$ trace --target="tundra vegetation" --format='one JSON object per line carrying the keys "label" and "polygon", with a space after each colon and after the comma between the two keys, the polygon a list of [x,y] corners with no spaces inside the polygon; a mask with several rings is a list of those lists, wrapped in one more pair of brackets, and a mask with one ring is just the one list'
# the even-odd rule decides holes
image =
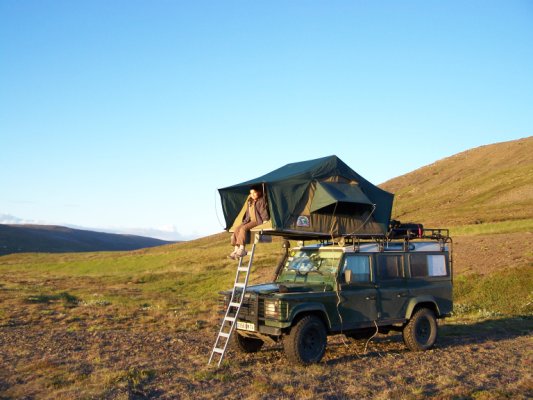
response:
{"label": "tundra vegetation", "polygon": [[[457,210],[450,230],[454,239],[454,315],[440,323],[440,336],[434,349],[424,352],[411,352],[406,349],[399,334],[378,335],[370,341],[348,339],[341,335],[328,337],[328,349],[321,363],[307,367],[295,366],[287,361],[280,345],[273,344],[254,354],[241,354],[231,348],[220,369],[206,365],[222,317],[218,313],[218,291],[232,287],[236,264],[227,258],[229,234],[220,234],[193,241],[135,251],[55,254],[33,253],[13,254],[0,257],[0,399],[48,399],[97,398],[122,399],[161,398],[339,399],[358,398],[389,399],[490,399],[497,398],[528,399],[533,397],[532,363],[533,291],[532,197],[527,186],[520,185],[527,206],[505,219],[491,207],[485,215],[479,207],[476,220]],[[251,277],[251,284],[269,281],[282,250],[280,240],[258,245]],[[431,198],[416,211],[429,220],[426,226],[447,225],[439,220],[431,220]],[[396,217],[415,220],[400,194]],[[415,170],[415,181],[405,180],[401,187],[424,185]],[[519,164],[517,182],[522,185],[524,170]],[[432,169],[428,167],[425,177],[432,183]],[[452,184],[447,189],[461,191],[462,186]],[[500,204],[513,196],[501,194]],[[531,154],[531,140],[527,139],[527,154]],[[445,170],[436,162],[441,177]],[[451,162],[465,159],[455,155]],[[530,162],[529,177],[533,176]]]}
{"label": "tundra vegetation", "polygon": [[[399,334],[379,335],[368,343],[335,336],[328,339],[328,350],[322,363],[306,368],[287,363],[280,345],[268,346],[258,353],[245,356],[231,349],[219,370],[205,365],[221,318],[217,311],[218,291],[231,287],[235,268],[234,261],[224,259],[227,249],[227,234],[222,234],[190,242],[131,252],[59,254],[19,254],[0,257],[0,391],[2,398],[199,398],[217,398],[221,396],[255,398],[435,398],[527,398],[532,396],[531,367],[533,292],[532,249],[522,242],[503,256],[497,244],[520,240],[524,233],[456,237],[455,315],[443,323],[436,348],[422,354],[406,351]],[[268,281],[281,250],[280,241],[259,245],[251,276],[253,283]],[[500,267],[485,271],[485,260],[498,263]]]}

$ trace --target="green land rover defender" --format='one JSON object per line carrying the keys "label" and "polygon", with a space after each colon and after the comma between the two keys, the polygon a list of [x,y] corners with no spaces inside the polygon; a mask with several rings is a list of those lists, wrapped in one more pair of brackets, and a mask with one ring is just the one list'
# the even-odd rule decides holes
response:
{"label": "green land rover defender", "polygon": [[[406,346],[415,352],[431,348],[436,341],[438,330],[437,319],[449,316],[452,311],[452,280],[451,239],[440,230],[427,240],[343,240],[339,243],[326,242],[287,248],[285,258],[279,265],[274,282],[247,287],[238,316],[234,338],[239,350],[250,353],[259,351],[263,344],[282,341],[285,353],[289,360],[302,364],[318,363],[325,353],[328,335],[342,334],[355,339],[370,338],[378,332],[401,331]],[[226,308],[229,303],[231,296],[231,291],[222,293]]]}

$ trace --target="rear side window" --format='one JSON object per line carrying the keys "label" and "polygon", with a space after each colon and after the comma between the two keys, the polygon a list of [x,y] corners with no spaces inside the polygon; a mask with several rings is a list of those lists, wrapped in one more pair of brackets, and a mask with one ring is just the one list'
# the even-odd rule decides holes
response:
{"label": "rear side window", "polygon": [[410,254],[410,271],[411,277],[432,277],[447,276],[448,274],[445,257],[444,255],[436,255],[414,254]]}
{"label": "rear side window", "polygon": [[370,282],[370,260],[368,256],[346,256],[343,267],[343,271],[348,270],[352,270],[352,282]]}
{"label": "rear side window", "polygon": [[385,255],[383,254],[378,256],[378,276],[382,279],[388,279],[403,278],[403,256],[399,255]]}

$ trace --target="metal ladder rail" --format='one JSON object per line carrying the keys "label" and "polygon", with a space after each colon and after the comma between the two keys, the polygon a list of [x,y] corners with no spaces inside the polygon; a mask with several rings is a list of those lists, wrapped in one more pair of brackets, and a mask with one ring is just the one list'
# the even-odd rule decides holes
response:
{"label": "metal ladder rail", "polygon": [[[223,319],[208,362],[208,366],[213,361],[216,354],[220,356],[217,366],[219,367],[223,359],[232,335],[235,329],[239,312],[245,297],[245,293],[248,283],[251,266],[252,266],[256,243],[254,242],[250,255],[250,258],[247,266],[242,266],[243,257],[239,259],[237,270],[231,297]],[[241,295],[239,301],[235,301],[236,289],[238,288],[242,289]],[[240,279],[240,273],[245,272],[244,283]],[[230,328],[226,332],[225,328]],[[235,309],[235,311],[230,310]]]}

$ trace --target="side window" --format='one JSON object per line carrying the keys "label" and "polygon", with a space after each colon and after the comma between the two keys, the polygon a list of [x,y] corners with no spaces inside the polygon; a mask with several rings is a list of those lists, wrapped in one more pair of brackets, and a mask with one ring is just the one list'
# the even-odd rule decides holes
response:
{"label": "side window", "polygon": [[428,277],[428,270],[427,255],[421,254],[410,254],[410,271],[411,277]]}
{"label": "side window", "polygon": [[360,282],[365,283],[370,282],[370,261],[368,256],[364,256],[356,255],[358,256],[347,255],[345,259],[343,267],[343,271],[348,270],[352,270],[352,282]]}
{"label": "side window", "polygon": [[429,276],[447,276],[448,274],[444,255],[428,255],[428,272]]}
{"label": "side window", "polygon": [[448,276],[446,265],[445,255],[434,255],[414,254],[410,254],[410,269],[411,277],[431,277]]}
{"label": "side window", "polygon": [[378,276],[382,279],[391,279],[402,278],[403,276],[402,269],[403,271],[403,256],[399,255],[388,255],[382,254],[378,256]]}

